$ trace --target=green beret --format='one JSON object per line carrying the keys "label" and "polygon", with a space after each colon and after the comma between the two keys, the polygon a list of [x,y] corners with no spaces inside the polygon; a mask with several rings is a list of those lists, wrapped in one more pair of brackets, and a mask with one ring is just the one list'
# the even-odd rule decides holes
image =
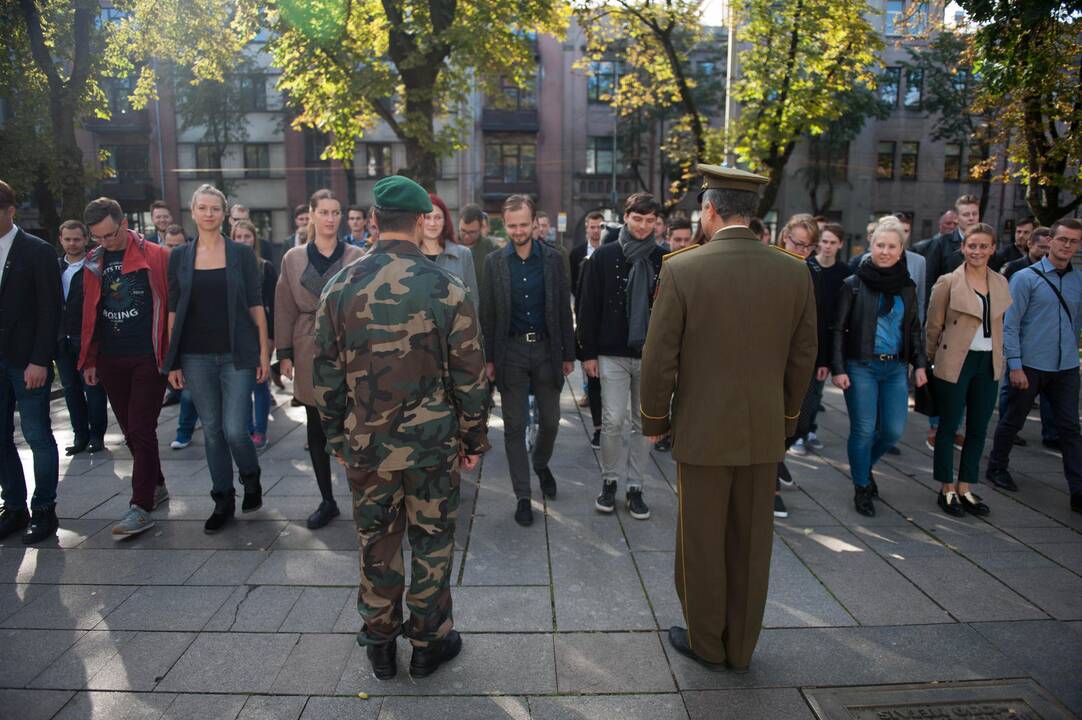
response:
{"label": "green beret", "polygon": [[433,208],[428,192],[420,185],[411,179],[400,175],[392,175],[379,180],[375,185],[373,189],[374,202],[377,209],[388,210],[412,211],[420,213],[427,213],[432,212]]}

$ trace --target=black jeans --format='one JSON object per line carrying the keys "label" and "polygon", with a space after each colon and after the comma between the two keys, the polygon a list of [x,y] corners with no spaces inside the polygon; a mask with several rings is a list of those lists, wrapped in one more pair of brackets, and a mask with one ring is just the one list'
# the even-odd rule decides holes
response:
{"label": "black jeans", "polygon": [[307,438],[310,456],[313,466],[318,487],[323,501],[334,502],[332,485],[330,457],[326,449],[327,440],[318,410],[315,406],[305,405]]}
{"label": "black jeans", "polygon": [[602,422],[602,408],[601,385],[600,378],[587,378],[587,394],[589,402],[589,406],[594,429],[600,429]]}
{"label": "black jeans", "polygon": [[1007,469],[1014,438],[1022,428],[1035,398],[1039,394],[1047,398],[1052,410],[1052,420],[1060,439],[1064,472],[1071,494],[1082,492],[1082,438],[1079,420],[1079,395],[1080,385],[1079,368],[1061,371],[1043,371],[1023,366],[1028,382],[1028,389],[1022,390],[1011,387],[1008,396],[1006,413],[1001,416],[995,431],[993,447],[988,464],[988,473]]}
{"label": "black jeans", "polygon": [[80,346],[78,339],[66,337],[59,341],[56,359],[56,365],[63,388],[65,403],[68,410],[76,442],[83,439],[103,440],[107,427],[107,399],[105,390],[100,383],[92,386],[84,384],[81,373],[77,369]]}
{"label": "black jeans", "polygon": [[547,468],[552,455],[559,426],[562,379],[554,376],[553,365],[547,353],[547,343],[530,343],[514,338],[509,343],[503,370],[503,385],[499,388],[504,425],[504,442],[513,488],[518,499],[530,498],[530,459],[527,454],[525,433],[527,424],[528,398],[531,391],[536,400],[539,416],[539,432],[532,459],[534,470]]}

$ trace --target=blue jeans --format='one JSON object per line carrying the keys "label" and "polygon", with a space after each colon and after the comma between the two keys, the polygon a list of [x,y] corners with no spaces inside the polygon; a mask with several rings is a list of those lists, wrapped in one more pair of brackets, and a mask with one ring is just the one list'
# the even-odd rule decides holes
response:
{"label": "blue jeans", "polygon": [[181,442],[186,443],[190,442],[199,416],[191,396],[190,389],[186,388],[181,391],[180,400],[180,407],[176,439]]}
{"label": "blue jeans", "polygon": [[247,428],[249,434],[257,433],[265,435],[267,433],[268,419],[271,403],[271,396],[269,380],[259,383],[253,381],[251,388],[253,403],[253,417],[249,421]]}
{"label": "blue jeans", "polygon": [[254,474],[260,470],[254,446],[247,431],[247,425],[251,416],[251,386],[254,381],[255,369],[236,369],[231,354],[200,354],[186,353],[181,355],[180,362],[184,374],[186,387],[203,424],[205,450],[214,493],[233,494],[233,461],[242,475]]}
{"label": "blue jeans", "polygon": [[866,362],[848,361],[845,366],[852,385],[844,393],[850,419],[850,431],[847,448],[851,477],[855,485],[865,486],[870,483],[872,469],[882,456],[899,441],[904,430],[908,409],[907,365],[901,361],[875,361]]}
{"label": "blue jeans", "polygon": [[35,485],[31,506],[33,510],[49,508],[55,504],[59,470],[59,460],[57,446],[52,433],[50,415],[50,396],[53,374],[50,364],[44,385],[34,390],[27,390],[24,380],[24,367],[15,367],[0,357],[0,487],[4,506],[12,511],[26,509],[27,490],[24,473],[14,441],[14,411],[18,404],[23,437],[32,451]]}
{"label": "blue jeans", "polygon": [[59,342],[56,359],[56,365],[63,389],[65,402],[76,441],[83,439],[103,440],[107,427],[107,398],[103,386],[99,383],[93,386],[85,384],[77,366],[80,347],[78,339],[62,338]]}

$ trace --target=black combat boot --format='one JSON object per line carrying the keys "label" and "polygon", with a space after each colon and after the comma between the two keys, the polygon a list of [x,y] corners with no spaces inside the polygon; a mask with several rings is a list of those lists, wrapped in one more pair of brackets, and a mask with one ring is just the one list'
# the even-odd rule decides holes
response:
{"label": "black combat boot", "polygon": [[460,634],[452,629],[445,638],[424,648],[415,648],[410,662],[410,675],[414,678],[422,678],[431,675],[444,663],[450,661],[460,653],[462,646],[462,640]]}
{"label": "black combat boot", "polygon": [[204,528],[206,534],[214,534],[223,528],[228,522],[232,520],[235,514],[235,494],[231,491],[227,493],[222,493],[212,492],[210,496],[214,499],[215,505],[213,513],[206,521]]}
{"label": "black combat boot", "polygon": [[262,489],[260,480],[261,474],[261,469],[257,468],[255,472],[250,474],[241,473],[240,478],[244,491],[241,509],[244,514],[259,509],[262,505]]}
{"label": "black combat boot", "polygon": [[33,510],[28,530],[22,537],[22,544],[27,545],[35,544],[48,538],[56,536],[59,526],[58,520],[55,510],[55,504],[46,508]]}

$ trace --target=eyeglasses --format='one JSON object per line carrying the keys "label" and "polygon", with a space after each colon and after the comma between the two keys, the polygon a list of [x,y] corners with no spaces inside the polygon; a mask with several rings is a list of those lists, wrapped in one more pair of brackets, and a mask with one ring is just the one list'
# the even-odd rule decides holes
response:
{"label": "eyeglasses", "polygon": [[469,237],[475,237],[481,235],[481,229],[473,230],[460,229],[459,234],[460,236]]}
{"label": "eyeglasses", "polygon": [[1061,236],[1055,236],[1053,240],[1069,247],[1077,247],[1082,245],[1082,238],[1069,238],[1066,236],[1059,235]]}
{"label": "eyeglasses", "polygon": [[113,232],[103,236],[96,236],[90,233],[90,239],[95,242],[101,244],[114,241],[118,236],[123,226],[119,224]]}

